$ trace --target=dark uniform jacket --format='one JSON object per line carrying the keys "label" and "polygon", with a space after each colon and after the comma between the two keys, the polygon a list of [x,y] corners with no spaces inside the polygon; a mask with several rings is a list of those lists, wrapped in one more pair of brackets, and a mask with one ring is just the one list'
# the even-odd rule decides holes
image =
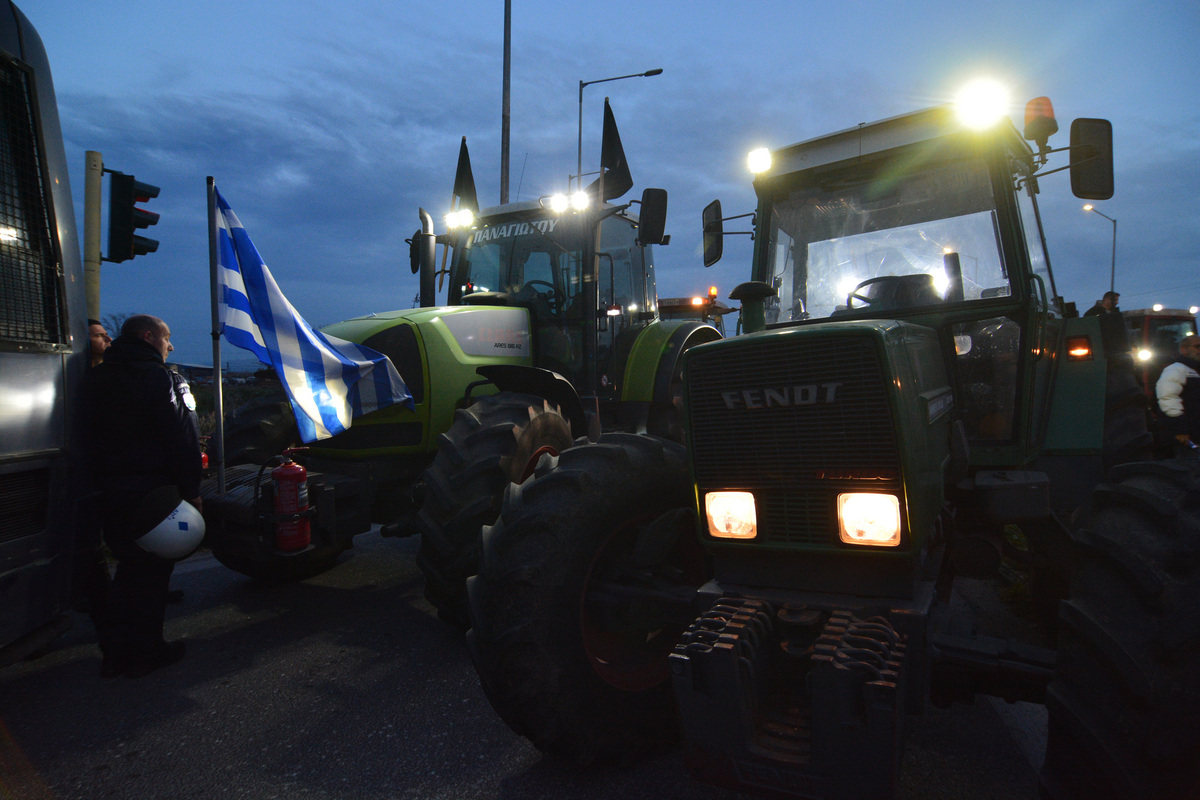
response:
{"label": "dark uniform jacket", "polygon": [[194,399],[186,380],[168,369],[156,348],[139,338],[118,337],[106,352],[104,361],[90,371],[83,388],[85,438],[88,461],[99,489],[104,493],[127,495],[148,492],[165,485],[175,485],[184,499],[199,497],[202,468],[198,421]]}

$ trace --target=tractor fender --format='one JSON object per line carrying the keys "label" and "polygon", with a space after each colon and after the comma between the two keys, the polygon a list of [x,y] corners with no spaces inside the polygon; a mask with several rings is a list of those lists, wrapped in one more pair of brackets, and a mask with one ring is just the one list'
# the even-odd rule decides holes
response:
{"label": "tractor fender", "polygon": [[699,321],[673,320],[653,323],[644,329],[633,345],[626,367],[623,399],[628,401],[671,402],[672,382],[679,379],[682,353],[692,346],[722,339],[721,333],[714,327]]}
{"label": "tractor fender", "polygon": [[588,428],[582,402],[570,381],[557,373],[542,368],[511,364],[495,364],[478,367],[475,371],[502,392],[514,392],[536,395],[556,404],[560,411],[570,424],[574,436],[586,435]]}

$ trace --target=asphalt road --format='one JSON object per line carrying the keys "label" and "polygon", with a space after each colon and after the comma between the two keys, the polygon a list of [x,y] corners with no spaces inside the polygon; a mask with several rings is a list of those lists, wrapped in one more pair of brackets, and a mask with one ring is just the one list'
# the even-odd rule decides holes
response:
{"label": "asphalt road", "polygon": [[[647,800],[735,800],[744,796],[691,781],[679,748],[631,767],[577,771],[545,757],[501,723],[482,694],[460,634],[441,623],[421,595],[422,578],[414,562],[417,542],[359,536],[353,553],[327,574],[293,586],[266,588],[226,569],[208,555],[197,555],[178,566],[171,585],[185,590],[185,600],[168,608],[167,639],[184,638],[189,648],[185,660],[141,679],[99,679],[100,660],[87,618],[77,615],[75,627],[42,657],[0,670],[0,800],[100,800],[271,799],[397,800],[407,798],[466,800],[540,798]],[[1045,722],[1039,706],[1006,706],[983,698],[973,705],[928,711],[915,725],[903,763],[901,798],[991,800],[1033,800]]]}

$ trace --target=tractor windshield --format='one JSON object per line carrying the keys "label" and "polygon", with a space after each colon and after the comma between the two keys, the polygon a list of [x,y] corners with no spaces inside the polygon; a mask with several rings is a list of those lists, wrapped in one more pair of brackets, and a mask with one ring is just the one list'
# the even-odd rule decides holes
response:
{"label": "tractor windshield", "polygon": [[538,318],[547,319],[560,315],[581,291],[581,264],[589,244],[585,231],[571,220],[551,217],[545,219],[504,222],[472,230],[461,252],[456,289],[465,302],[471,302],[470,296],[479,293],[508,295],[517,304],[527,306]]}
{"label": "tractor windshield", "polygon": [[[637,229],[631,220],[619,215],[607,216],[601,224],[599,259],[594,259],[594,218],[587,215],[494,220],[466,233],[455,254],[454,277],[449,296],[450,304],[508,305],[529,309],[536,363],[577,381],[583,378],[583,343],[589,315],[595,318],[596,352],[603,384],[614,391],[619,382],[614,376],[624,372],[619,362],[629,348],[621,343],[637,332],[653,314],[654,281],[650,251],[636,243]],[[583,276],[595,262],[598,266],[593,299],[586,299]]]}
{"label": "tractor windshield", "polygon": [[803,186],[777,198],[770,208],[767,279],[779,294],[766,307],[768,324],[843,316],[891,316],[907,311],[1010,295],[1011,290],[997,231],[995,205],[986,165],[982,160],[940,161],[921,168],[878,159],[835,171],[807,175]]}

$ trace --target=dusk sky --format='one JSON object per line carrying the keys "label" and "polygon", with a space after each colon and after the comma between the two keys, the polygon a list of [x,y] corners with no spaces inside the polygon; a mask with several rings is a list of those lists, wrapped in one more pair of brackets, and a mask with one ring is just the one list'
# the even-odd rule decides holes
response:
{"label": "dusk sky", "polygon": [[[510,198],[527,200],[564,189],[575,166],[579,82],[663,68],[663,75],[593,85],[584,90],[584,169],[597,169],[604,97],[610,97],[638,194],[648,185],[669,190],[669,246],[656,251],[659,296],[686,295],[716,283],[722,296],[749,276],[749,237],[727,237],[724,261],[706,272],[700,257],[700,209],[719,196],[726,215],[753,211],[754,199],[744,155],[755,146],[775,147],[949,101],[968,79],[990,76],[1010,86],[1013,121],[1021,127],[1025,100],[1045,94],[1053,101],[1061,131],[1050,144],[1065,148],[1071,119],[1102,116],[1114,124],[1116,195],[1095,207],[1117,220],[1116,281],[1123,308],[1200,305],[1200,9],[1186,2],[809,2],[560,2],[513,0]],[[417,289],[404,240],[418,228],[418,206],[429,208],[443,231],[460,139],[467,136],[482,206],[499,202],[504,0],[441,2],[152,0],[22,0],[20,7],[42,36],[51,62],[64,130],[79,228],[82,235],[84,152],[100,151],[106,166],[163,188],[146,207],[163,215],[148,235],[161,241],[158,253],[103,267],[101,313],[152,312],[171,324],[178,362],[211,363],[205,177],[212,175],[294,306],[316,327],[365,313],[411,307]],[[1058,292],[1084,311],[1109,287],[1113,224],[1081,208],[1065,173],[1042,180],[1041,204]],[[223,344],[223,360],[245,364],[254,357]]]}

